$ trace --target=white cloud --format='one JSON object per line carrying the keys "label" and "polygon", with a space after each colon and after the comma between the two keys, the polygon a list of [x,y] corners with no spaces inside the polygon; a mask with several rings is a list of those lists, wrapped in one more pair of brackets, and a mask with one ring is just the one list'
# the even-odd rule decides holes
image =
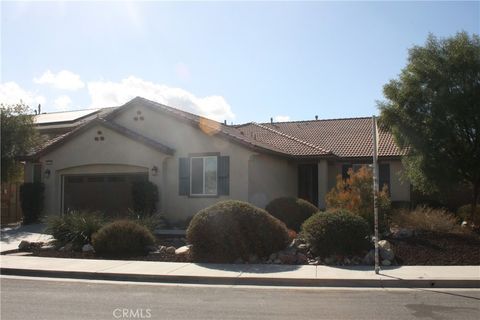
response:
{"label": "white cloud", "polygon": [[278,115],[274,117],[275,122],[283,122],[290,121],[290,116],[282,115]]}
{"label": "white cloud", "polygon": [[0,83],[0,103],[9,104],[15,104],[21,101],[32,108],[36,108],[38,104],[44,105],[46,101],[45,97],[32,92],[26,90],[20,87],[17,83],[13,82]]}
{"label": "white cloud", "polygon": [[57,73],[58,74],[53,73],[48,69],[42,76],[38,78],[34,78],[34,82],[40,84],[47,84],[53,86],[54,88],[66,90],[72,90],[72,91],[80,89],[84,87],[85,85],[81,80],[79,75],[67,70],[63,70]]}
{"label": "white cloud", "polygon": [[65,95],[60,95],[54,102],[54,106],[60,111],[64,111],[68,110],[72,102],[72,101],[69,96]]}
{"label": "white cloud", "polygon": [[92,108],[119,106],[138,96],[186,111],[219,121],[234,119],[235,116],[226,100],[221,96],[216,95],[203,97],[198,97],[191,93],[181,88],[175,88],[147,81],[133,76],[129,76],[119,82],[101,81],[87,82],[88,89],[92,102]]}

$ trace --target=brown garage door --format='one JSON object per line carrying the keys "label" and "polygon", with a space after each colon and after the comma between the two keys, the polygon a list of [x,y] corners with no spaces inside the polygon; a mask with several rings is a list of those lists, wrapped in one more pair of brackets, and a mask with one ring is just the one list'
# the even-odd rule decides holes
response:
{"label": "brown garage door", "polygon": [[139,173],[137,174],[105,174],[83,175],[68,175],[64,176],[63,203],[64,212],[73,210],[86,211],[98,211],[110,216],[117,216],[125,215],[132,206],[131,186],[134,181],[145,181],[149,178],[146,173]]}

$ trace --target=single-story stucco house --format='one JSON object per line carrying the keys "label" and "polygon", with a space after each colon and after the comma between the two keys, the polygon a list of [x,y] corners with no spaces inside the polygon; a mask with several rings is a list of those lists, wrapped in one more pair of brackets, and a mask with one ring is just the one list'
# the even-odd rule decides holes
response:
{"label": "single-story stucco house", "polygon": [[[260,123],[253,122],[240,125],[228,125],[138,97],[120,107],[59,113],[41,114],[36,116],[37,128],[52,139],[26,158],[25,177],[27,182],[40,181],[45,184],[45,213],[57,214],[73,209],[121,211],[131,207],[130,185],[134,180],[148,179],[159,187],[160,198],[157,208],[170,221],[187,219],[201,209],[221,200],[236,199],[249,202],[263,208],[272,199],[282,196],[297,196],[325,208],[325,194],[335,185],[337,175],[345,175],[349,168],[372,162],[372,118],[358,118]],[[388,184],[392,202],[410,202],[410,184],[400,179],[402,151],[396,146],[391,135],[379,129],[377,133],[379,144],[380,185]]]}

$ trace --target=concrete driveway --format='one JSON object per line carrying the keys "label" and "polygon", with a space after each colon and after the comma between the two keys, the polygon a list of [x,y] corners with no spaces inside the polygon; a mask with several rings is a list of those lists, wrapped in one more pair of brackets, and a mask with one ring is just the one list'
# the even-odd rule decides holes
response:
{"label": "concrete driveway", "polygon": [[30,224],[30,225],[1,228],[0,232],[0,252],[10,250],[17,249],[20,242],[24,240],[31,242],[47,242],[53,239],[51,236],[44,233],[45,224]]}

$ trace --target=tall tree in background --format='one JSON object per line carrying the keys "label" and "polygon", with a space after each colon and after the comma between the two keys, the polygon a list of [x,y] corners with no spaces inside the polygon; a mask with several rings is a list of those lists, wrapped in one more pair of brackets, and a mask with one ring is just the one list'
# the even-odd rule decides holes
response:
{"label": "tall tree in background", "polygon": [[401,148],[408,148],[410,154],[403,159],[407,175],[415,188],[427,194],[437,191],[444,191],[451,187],[466,183],[472,187],[472,209],[471,217],[473,221],[480,190],[480,39],[478,35],[469,36],[466,32],[462,32],[453,37],[440,40],[430,34],[424,46],[415,46],[409,50],[408,64],[401,72],[398,78],[391,81],[384,86],[384,94],[387,100],[379,103],[381,114],[381,122],[393,135]]}
{"label": "tall tree in background", "polygon": [[23,102],[15,105],[10,105],[0,104],[1,120],[1,182],[11,182],[21,180],[22,176],[23,168],[16,160],[16,157],[27,154],[39,141],[38,136],[34,128],[34,123],[33,114],[29,108]]}

